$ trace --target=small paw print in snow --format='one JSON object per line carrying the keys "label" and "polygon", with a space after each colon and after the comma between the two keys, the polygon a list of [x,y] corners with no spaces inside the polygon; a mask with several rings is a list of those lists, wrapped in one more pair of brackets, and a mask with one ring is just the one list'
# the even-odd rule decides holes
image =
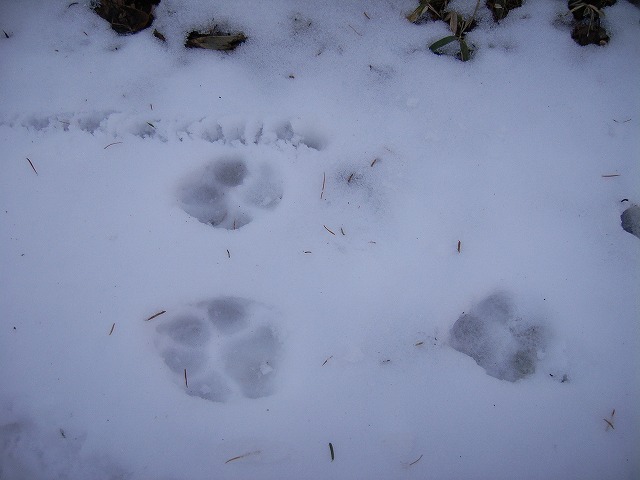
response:
{"label": "small paw print in snow", "polygon": [[176,376],[176,381],[181,383],[187,394],[216,402],[224,402],[237,395],[252,399],[265,397],[275,393],[277,375],[279,371],[282,348],[274,323],[275,315],[271,309],[247,299],[235,297],[217,297],[185,308],[163,319],[156,327],[156,345],[165,364]]}
{"label": "small paw print in snow", "polygon": [[179,204],[186,213],[204,223],[214,227],[232,230],[238,229],[251,222],[254,216],[275,208],[283,197],[283,190],[281,178],[268,163],[250,164],[243,156],[242,155],[224,156],[209,164],[197,172],[181,186],[179,193]]}

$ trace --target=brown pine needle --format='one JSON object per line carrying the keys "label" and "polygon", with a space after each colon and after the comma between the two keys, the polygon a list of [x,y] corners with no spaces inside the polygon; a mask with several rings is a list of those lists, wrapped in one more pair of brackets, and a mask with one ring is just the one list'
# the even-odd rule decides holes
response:
{"label": "brown pine needle", "polygon": [[366,11],[363,12],[363,13],[366,18],[370,20],[371,19],[369,15],[368,15]]}
{"label": "brown pine needle", "polygon": [[310,254],[313,252],[311,251],[305,251],[302,253],[306,254]]}
{"label": "brown pine needle", "polygon": [[230,255],[230,251],[228,249],[226,250],[228,257],[228,258],[232,257]]}
{"label": "brown pine needle", "polygon": [[26,158],[28,161],[31,167],[36,174],[37,176],[38,174],[38,173],[33,164],[31,160],[27,157]]}
{"label": "brown pine needle", "polygon": [[457,246],[457,252],[460,253],[461,251],[461,241],[458,241]]}
{"label": "brown pine needle", "polygon": [[343,228],[341,226],[340,230],[343,236],[344,236],[346,235]]}
{"label": "brown pine needle", "polygon": [[324,192],[325,188],[326,178],[326,173],[323,172],[323,177],[322,188],[321,192],[320,199],[323,199]]}
{"label": "brown pine needle", "polygon": [[409,466],[411,466],[419,462],[423,456],[423,454],[421,454],[416,460],[410,463],[409,462]]}
{"label": "brown pine needle", "polygon": [[148,125],[154,129],[156,129],[156,127],[150,122],[146,122]]}
{"label": "brown pine needle", "polygon": [[354,28],[354,27],[349,24],[348,25],[357,35],[361,36],[363,35]]}
{"label": "brown pine needle", "polygon": [[420,341],[416,343],[415,342],[415,346],[420,346],[424,344],[424,341]]}
{"label": "brown pine needle", "polygon": [[144,321],[149,321],[167,312],[165,311],[167,310],[163,310],[151,316]]}
{"label": "brown pine needle", "polygon": [[327,227],[325,226],[327,225],[323,225],[324,228],[331,234],[335,236],[336,234]]}
{"label": "brown pine needle", "polygon": [[124,143],[120,141],[116,142],[114,142],[109,144],[102,149],[107,149],[109,147],[113,145],[120,144]]}
{"label": "brown pine needle", "polygon": [[332,357],[333,359],[333,356],[330,356],[323,362],[322,366],[324,366]]}
{"label": "brown pine needle", "polygon": [[187,370],[185,367],[184,371],[184,375],[185,383],[186,388],[188,388],[188,383]]}
{"label": "brown pine needle", "polygon": [[115,323],[113,323],[111,329],[109,333],[109,335],[110,337],[113,332],[115,327]]}
{"label": "brown pine needle", "polygon": [[370,167],[373,167],[376,163],[378,160],[377,158],[373,158],[375,159],[371,162]]}
{"label": "brown pine needle", "polygon": [[606,174],[601,176],[604,178],[609,178],[616,177],[620,176],[620,174]]}
{"label": "brown pine needle", "polygon": [[612,429],[616,429],[615,428],[612,422],[606,419],[602,419],[607,423],[607,430],[610,426]]}
{"label": "brown pine needle", "polygon": [[348,178],[347,181],[347,183],[350,183],[352,180],[354,176],[354,173],[351,173]]}
{"label": "brown pine needle", "polygon": [[329,442],[329,447],[330,451],[331,461],[333,462],[335,457],[334,453],[334,449],[332,444],[333,443]]}
{"label": "brown pine needle", "polygon": [[260,449],[255,451],[250,452],[234,457],[233,457],[224,462],[226,463],[225,464],[229,463],[233,461],[241,459],[252,455],[256,455],[261,453]]}

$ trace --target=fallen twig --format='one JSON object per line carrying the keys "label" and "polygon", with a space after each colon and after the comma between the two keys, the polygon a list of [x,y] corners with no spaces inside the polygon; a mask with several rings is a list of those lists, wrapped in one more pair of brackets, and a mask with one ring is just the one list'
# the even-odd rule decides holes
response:
{"label": "fallen twig", "polygon": [[144,321],[149,321],[167,312],[165,311],[167,310],[163,310],[151,316]]}
{"label": "fallen twig", "polygon": [[38,173],[33,164],[31,160],[27,157],[26,158],[28,161],[31,167],[36,174],[37,176],[38,174]]}

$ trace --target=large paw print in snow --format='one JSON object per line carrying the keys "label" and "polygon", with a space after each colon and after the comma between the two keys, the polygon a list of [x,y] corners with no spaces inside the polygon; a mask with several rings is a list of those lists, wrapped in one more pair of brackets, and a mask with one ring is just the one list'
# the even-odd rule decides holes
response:
{"label": "large paw print in snow", "polygon": [[488,297],[478,304],[468,313],[463,313],[454,324],[450,332],[449,344],[456,350],[469,356],[491,376],[513,382],[534,373],[539,353],[545,346],[544,330],[541,326],[530,322],[516,315],[510,298],[504,293],[497,293]]}
{"label": "large paw print in snow", "polygon": [[621,216],[621,223],[622,227],[625,231],[634,235],[640,239],[640,206],[634,205],[624,210]]}
{"label": "large paw print in snow", "polygon": [[275,392],[277,375],[279,371],[282,348],[274,323],[275,315],[269,308],[247,299],[235,297],[218,297],[185,308],[163,319],[156,328],[156,344],[165,363],[183,386],[187,394],[216,402],[223,402],[238,394],[253,399],[268,396]]}
{"label": "large paw print in snow", "polygon": [[282,199],[283,189],[280,178],[267,163],[249,165],[241,156],[225,156],[207,165],[182,184],[179,194],[179,202],[184,211],[201,222],[215,227],[235,230],[251,222],[254,217],[262,212],[274,209]]}

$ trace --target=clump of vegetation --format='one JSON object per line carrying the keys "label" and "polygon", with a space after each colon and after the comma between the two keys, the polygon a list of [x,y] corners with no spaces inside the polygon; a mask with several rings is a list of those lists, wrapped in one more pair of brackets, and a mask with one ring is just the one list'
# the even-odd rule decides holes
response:
{"label": "clump of vegetation", "polygon": [[[476,17],[480,4],[480,0],[476,4],[472,16],[465,19],[460,13],[448,10],[449,0],[420,0],[418,7],[408,15],[407,19],[413,23],[421,23],[429,19],[436,21],[444,21],[448,23],[452,34],[433,42],[429,47],[431,51],[437,54],[441,54],[447,45],[457,43],[458,48],[453,54],[462,61],[468,61],[471,57],[473,51],[466,40],[466,34],[476,26]],[[486,6],[491,10],[493,17],[496,22],[506,17],[509,11],[522,5],[522,0],[486,0]]]}
{"label": "clump of vegetation", "polygon": [[120,34],[130,34],[138,32],[150,26],[154,20],[153,13],[154,7],[159,4],[160,0],[99,0],[93,3],[93,10],[101,17],[109,22],[113,30]]}
{"label": "clump of vegetation", "polygon": [[466,41],[466,34],[473,29],[476,25],[475,17],[480,1],[478,0],[473,14],[469,19],[465,19],[459,14],[455,12],[448,12],[443,20],[449,22],[449,27],[453,35],[444,37],[431,44],[428,48],[435,53],[441,53],[440,50],[447,45],[457,42],[459,47],[456,56],[463,61],[468,61],[471,57],[472,51]]}
{"label": "clump of vegetation", "polygon": [[601,20],[604,16],[603,8],[614,4],[616,0],[568,0],[568,6],[570,13],[574,16],[575,23],[571,35],[575,42],[582,46],[592,44],[604,46],[608,43],[609,37],[606,31],[601,25]]}
{"label": "clump of vegetation", "polygon": [[523,2],[522,0],[486,0],[486,6],[491,10],[494,20],[497,22],[505,18],[509,12],[511,10],[522,6]]}
{"label": "clump of vegetation", "polygon": [[413,23],[421,23],[425,18],[425,16],[429,16],[433,20],[440,20],[444,18],[449,1],[450,0],[420,0],[419,5],[412,13],[407,16],[408,20]]}

